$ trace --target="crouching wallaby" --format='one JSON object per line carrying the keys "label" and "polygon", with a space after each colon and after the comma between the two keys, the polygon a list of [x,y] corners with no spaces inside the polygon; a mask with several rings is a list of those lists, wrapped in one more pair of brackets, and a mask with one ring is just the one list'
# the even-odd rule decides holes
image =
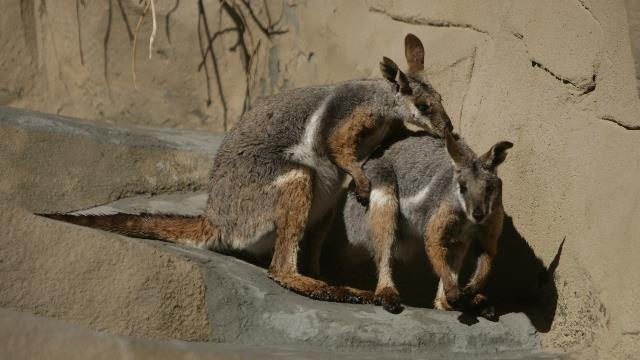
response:
{"label": "crouching wallaby", "polygon": [[[493,317],[482,291],[497,249],[497,239],[501,233],[503,224],[502,183],[497,174],[497,167],[506,159],[506,150],[514,145],[509,142],[499,142],[480,158],[462,141],[445,131],[445,140],[428,136],[410,137],[394,143],[379,156],[371,159],[365,164],[365,172],[372,182],[371,202],[368,209],[357,203],[351,195],[347,200],[344,216],[349,242],[355,245],[363,245],[370,250],[378,268],[378,280],[375,292],[375,302],[382,305],[390,312],[401,311],[400,298],[392,278],[391,261],[394,257],[400,260],[413,255],[420,248],[425,249],[432,266],[440,281],[434,306],[438,309],[474,310],[487,317]],[[467,250],[472,244],[477,258],[476,269],[467,285],[460,290],[458,282],[458,275]]]}
{"label": "crouching wallaby", "polygon": [[[356,197],[364,203],[369,198],[370,184],[360,165],[392,130],[406,121],[441,135],[444,129],[451,129],[451,123],[441,103],[441,97],[421,75],[424,67],[424,47],[416,36],[410,34],[405,37],[405,53],[410,72],[403,73],[393,61],[385,57],[379,65],[384,79],[354,80],[335,85],[311,87],[287,91],[263,100],[245,114],[225,137],[215,157],[210,174],[206,215],[199,217],[183,217],[164,215],[135,215],[90,216],[48,215],[53,218],[130,235],[171,241],[221,252],[239,252],[254,259],[270,261],[268,275],[285,288],[316,299],[350,302],[369,302],[373,298],[370,292],[351,288],[330,286],[322,281],[300,274],[298,263],[299,244],[305,233],[324,233],[322,223],[334,210],[349,175],[354,180]],[[312,248],[321,246],[321,239],[310,239]],[[310,267],[317,269],[317,258]]]}

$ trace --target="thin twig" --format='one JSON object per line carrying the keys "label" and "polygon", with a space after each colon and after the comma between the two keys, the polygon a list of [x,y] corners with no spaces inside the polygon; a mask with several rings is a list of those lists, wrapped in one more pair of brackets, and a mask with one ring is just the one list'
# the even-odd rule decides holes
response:
{"label": "thin twig", "polygon": [[267,9],[267,14],[268,22],[266,26],[259,20],[253,9],[249,0],[241,0],[242,2],[248,10],[250,15],[256,24],[259,28],[267,37],[271,37],[273,35],[283,34],[289,31],[286,29],[275,29],[275,26],[279,23],[280,19],[275,23],[272,24],[270,21],[270,15]]}
{"label": "thin twig", "polygon": [[127,32],[130,41],[133,41],[133,36],[128,19],[128,18],[125,12],[122,2],[122,0],[117,0],[121,15],[123,18]]}
{"label": "thin twig", "polygon": [[156,16],[154,0],[146,0],[151,4],[152,20],[152,32],[150,36],[149,43],[149,59],[153,58],[152,57],[152,49],[156,34],[157,30]]}
{"label": "thin twig", "polygon": [[107,25],[107,29],[105,35],[103,43],[104,56],[104,77],[107,85],[107,89],[109,94],[110,99],[112,98],[112,94],[111,90],[110,81],[108,75],[108,44],[109,42],[112,23],[112,15],[113,11],[112,6],[112,2],[113,1],[109,0]]}
{"label": "thin twig", "polygon": [[[223,89],[219,68],[215,54],[213,46],[210,46],[209,50],[216,79],[217,86],[223,109],[223,128],[226,132],[227,128],[228,109]],[[211,40],[212,36],[209,27],[204,7],[203,0],[199,0],[198,3],[199,7],[199,11],[202,17],[206,38]]]}
{"label": "thin twig", "polygon": [[181,0],[176,0],[176,1],[173,8],[167,12],[166,16],[165,17],[165,30],[166,34],[169,44],[171,44],[170,27],[170,17],[177,9],[179,5],[180,1]]}
{"label": "thin twig", "polygon": [[[203,43],[201,25],[202,16],[203,15],[199,14],[198,19],[198,32],[197,30],[199,46],[201,54],[202,59],[203,59],[201,64],[203,65],[205,64],[205,60],[207,56],[208,48],[205,53]],[[205,75],[207,91],[207,107],[211,105],[212,101],[211,93],[210,78],[208,67],[204,66]],[[198,72],[201,68],[199,65]],[[211,42],[209,42],[209,46],[211,46]]]}
{"label": "thin twig", "polygon": [[198,66],[198,70],[199,70],[205,65],[209,50],[210,50],[213,45],[213,42],[220,36],[226,33],[234,31],[238,31],[238,29],[236,28],[225,28],[227,29],[220,30],[213,34],[212,38],[208,40],[208,45],[206,49],[202,59]]}
{"label": "thin twig", "polygon": [[137,39],[139,31],[144,20],[146,14],[150,6],[150,2],[147,1],[144,9],[139,19],[135,29],[134,34],[132,50],[132,71],[134,87],[137,91],[136,66],[136,57]]}
{"label": "thin twig", "polygon": [[81,0],[76,0],[76,13],[77,27],[78,43],[81,65],[84,65],[84,57],[82,43],[81,24],[79,11],[80,13],[80,6]]}
{"label": "thin twig", "polygon": [[[228,107],[225,97],[223,83],[215,52],[215,41],[221,38],[226,34],[236,32],[235,43],[227,49],[233,52],[238,51],[245,77],[246,86],[242,110],[242,114],[251,108],[252,85],[258,70],[258,62],[261,45],[261,38],[254,42],[249,20],[259,28],[261,33],[269,39],[273,36],[288,32],[288,30],[276,28],[284,14],[284,1],[278,21],[274,22],[265,1],[264,3],[267,20],[266,24],[260,21],[249,0],[219,0],[220,6],[218,10],[218,31],[211,33],[204,6],[203,1],[199,0],[198,36],[201,54],[201,60],[198,66],[198,70],[205,69],[205,75],[207,82],[207,105],[211,104],[210,74],[208,70],[207,62],[211,57],[211,63],[223,111],[223,125],[225,130],[227,129],[228,113]],[[223,18],[226,15],[233,25],[229,27],[222,28]],[[245,16],[246,11],[250,14]]]}

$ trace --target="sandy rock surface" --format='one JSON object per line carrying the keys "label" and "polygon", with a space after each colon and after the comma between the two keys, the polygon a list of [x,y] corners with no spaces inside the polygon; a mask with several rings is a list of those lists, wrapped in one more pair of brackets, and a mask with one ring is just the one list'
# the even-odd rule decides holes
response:
{"label": "sandy rock surface", "polygon": [[0,344],[4,355],[9,355],[13,359],[57,358],[71,359],[121,359],[189,359],[194,360],[245,359],[325,359],[329,357],[335,359],[371,360],[382,359],[451,359],[472,360],[545,360],[560,359],[558,355],[535,352],[515,353],[499,355],[457,354],[449,356],[443,356],[439,354],[414,354],[397,352],[345,351],[337,351],[330,349],[278,346],[243,346],[226,344],[186,342],[177,340],[161,341],[111,335],[107,333],[91,331],[85,328],[60,321],[7,310],[0,309]]}
{"label": "sandy rock surface", "polygon": [[[147,125],[210,131],[227,130],[258,97],[289,88],[378,75],[378,62],[383,54],[403,63],[402,38],[409,31],[419,36],[427,46],[426,74],[442,95],[455,127],[475,150],[486,149],[500,139],[516,143],[500,172],[504,182],[504,202],[511,226],[505,245],[526,253],[530,263],[507,257],[510,266],[504,277],[532,310],[525,310],[541,335],[543,348],[571,352],[597,358],[628,359],[640,352],[638,298],[640,241],[640,193],[636,191],[640,169],[640,108],[633,51],[637,52],[637,6],[633,1],[573,0],[515,2],[510,0],[358,1],[321,1],[269,0],[253,9],[260,24],[269,25],[264,33],[240,2],[237,10],[245,13],[249,30],[242,35],[246,47],[230,50],[238,41],[238,31],[229,31],[213,42],[218,78],[210,52],[203,68],[197,29],[203,36],[205,19],[211,34],[236,25],[217,0],[202,0],[204,12],[199,13],[198,2],[158,2],[158,31],[151,61],[147,59],[147,40],[152,26],[148,18],[142,27],[137,54],[137,91],[132,84],[130,31],[143,10],[137,1],[71,2],[54,6],[44,0],[8,1],[0,13],[0,104],[90,119],[96,122]],[[79,140],[2,125],[0,136],[16,140],[0,143],[0,164],[9,176],[0,177],[1,197],[32,210],[79,210],[135,194],[204,189],[209,156],[174,148],[167,152]],[[539,266],[551,277],[551,285],[538,284]],[[533,265],[536,271],[515,271],[517,264]],[[68,159],[63,170],[52,164],[58,159]]]}
{"label": "sandy rock surface", "polygon": [[14,202],[36,212],[68,211],[90,207],[136,193],[173,191],[201,190],[206,188],[208,168],[223,136],[169,129],[153,129],[140,127],[103,125],[98,127],[91,122],[59,116],[53,116],[0,106],[0,164],[7,176],[0,177],[0,197],[5,201]]}
{"label": "sandy rock surface", "polygon": [[[463,319],[459,313],[408,307],[399,315],[392,315],[373,305],[350,305],[314,301],[287,291],[267,278],[265,270],[232,257],[157,241],[127,238],[118,235],[47,219],[33,214],[31,198],[11,197],[9,192],[2,192],[0,225],[0,283],[4,284],[0,297],[0,307],[62,319],[111,334],[156,339],[221,342],[230,348],[220,354],[240,352],[254,353],[263,347],[274,347],[295,353],[360,352],[352,358],[376,358],[378,353],[367,353],[376,349],[401,358],[401,354],[452,355],[486,358],[494,355],[520,357],[526,354],[536,357],[540,350],[540,340],[535,328],[524,313],[504,314],[496,324],[483,319]],[[121,134],[110,126],[87,125],[80,134],[73,125],[77,120],[0,108],[6,128],[23,131],[26,139],[42,139],[52,151],[57,145],[45,142],[52,133],[63,137],[71,144],[93,144],[89,149],[116,141]],[[148,212],[198,214],[202,212],[206,199],[206,193],[175,194],[126,198],[78,213]],[[57,341],[79,337],[88,344],[95,340],[95,333],[61,325],[62,332],[51,339],[42,339],[49,325],[37,326],[39,322],[27,317],[26,329],[3,339],[17,351],[67,351]],[[127,344],[124,352],[158,353],[163,347],[180,354],[198,349],[174,349],[172,344],[129,340],[100,335],[109,339],[100,349],[112,352],[111,342]],[[199,138],[180,133],[164,136],[161,144],[153,141],[153,149],[163,149],[169,156],[180,141],[191,144]],[[129,142],[119,142],[119,149],[135,148],[155,134],[150,130],[135,129],[128,133]],[[12,332],[10,324],[18,315],[3,310],[0,332]],[[213,136],[190,150],[197,157],[201,149],[215,146],[217,137]],[[49,119],[50,126],[44,129],[16,119]],[[40,347],[19,350],[19,341],[39,341]],[[48,164],[61,163],[56,154],[45,151],[38,156],[48,157]],[[48,188],[50,183],[31,183],[36,192]],[[189,179],[195,173],[183,172],[181,180]],[[104,174],[114,174],[117,169],[103,168]],[[106,162],[108,166],[134,165]],[[67,127],[55,125],[62,120]],[[61,208],[68,208],[68,204],[62,201]],[[39,330],[28,331],[29,325]]]}

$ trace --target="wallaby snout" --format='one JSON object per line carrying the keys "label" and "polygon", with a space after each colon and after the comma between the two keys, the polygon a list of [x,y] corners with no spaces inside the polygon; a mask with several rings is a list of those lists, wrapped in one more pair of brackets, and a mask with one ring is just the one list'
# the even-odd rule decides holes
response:
{"label": "wallaby snout", "polygon": [[472,215],[473,219],[478,223],[482,222],[482,221],[484,218],[484,210],[478,206],[476,206],[473,210]]}

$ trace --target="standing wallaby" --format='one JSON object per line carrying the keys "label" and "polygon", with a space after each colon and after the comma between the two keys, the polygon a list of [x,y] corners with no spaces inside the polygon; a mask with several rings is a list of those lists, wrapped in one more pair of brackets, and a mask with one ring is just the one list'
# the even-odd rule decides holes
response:
{"label": "standing wallaby", "polygon": [[[410,34],[405,37],[405,54],[410,70],[405,75],[392,60],[385,57],[380,64],[383,79],[355,80],[333,85],[295,89],[264,99],[244,115],[225,137],[215,157],[210,174],[208,202],[205,217],[184,217],[145,214],[138,216],[125,214],[100,216],[47,215],[53,218],[130,235],[166,240],[222,252],[240,252],[254,259],[271,259],[268,274],[274,281],[293,291],[317,299],[348,302],[371,302],[371,292],[351,288],[330,286],[324,282],[300,274],[298,263],[298,249],[305,232],[320,234],[326,233],[326,220],[332,215],[349,175],[354,180],[356,197],[363,203],[369,198],[370,183],[360,166],[389,133],[406,121],[440,134],[452,125],[441,103],[441,96],[421,77],[424,66],[424,47],[416,36]],[[311,242],[311,248],[321,248],[323,239],[319,236]],[[311,259],[311,273],[318,271],[318,259]]]}
{"label": "standing wallaby", "polygon": [[[435,272],[440,279],[434,308],[447,310],[454,309],[473,308],[482,311],[487,299],[480,293],[490,271],[492,260],[496,254],[498,238],[502,231],[504,213],[501,200],[502,183],[497,174],[497,168],[506,158],[506,150],[514,145],[509,142],[499,142],[480,158],[461,140],[457,140],[446,130],[444,140],[428,136],[410,137],[392,144],[380,156],[370,159],[365,165],[365,173],[372,181],[371,203],[368,209],[357,203],[351,195],[347,200],[344,215],[349,242],[355,245],[364,245],[374,257],[378,270],[378,280],[374,298],[390,312],[401,312],[400,297],[392,279],[391,260],[407,258],[421,249],[425,250]],[[461,290],[458,283],[458,275],[467,250],[472,243],[476,251],[477,263],[475,271],[467,285]],[[493,317],[488,312],[485,317]]]}

